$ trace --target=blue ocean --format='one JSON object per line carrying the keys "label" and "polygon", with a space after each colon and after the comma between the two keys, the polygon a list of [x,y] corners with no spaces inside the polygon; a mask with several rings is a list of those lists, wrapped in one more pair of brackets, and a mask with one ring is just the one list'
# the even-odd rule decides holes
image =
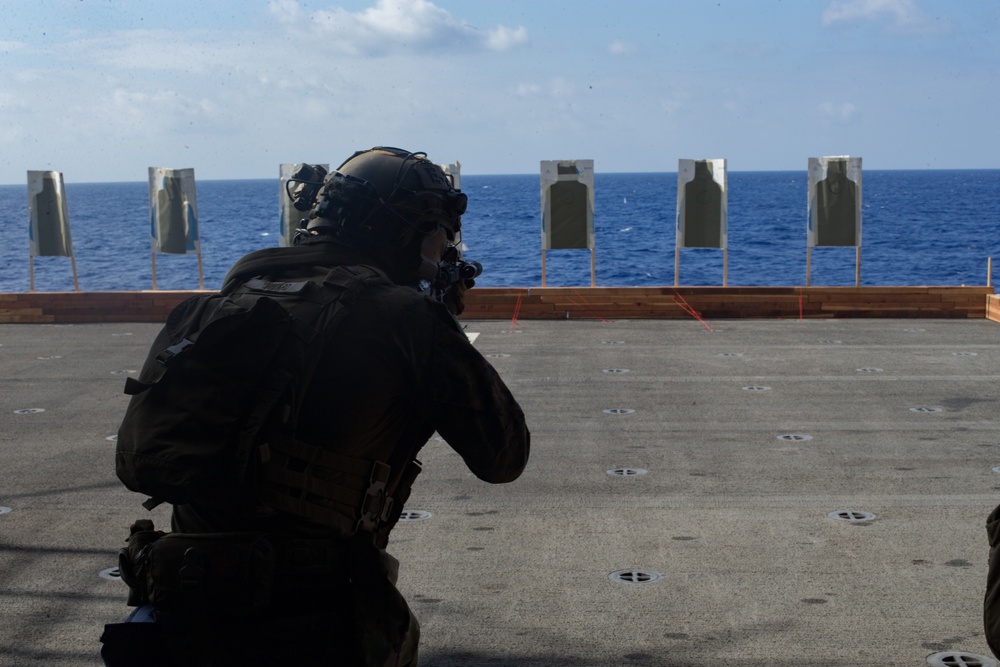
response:
{"label": "blue ocean", "polygon": [[[988,257],[1000,257],[1000,170],[896,171],[870,170],[863,175],[861,282],[867,286],[940,285],[986,285]],[[601,286],[657,286],[674,284],[677,173],[595,174],[596,285]],[[732,286],[794,286],[806,284],[807,172],[730,172],[728,174],[728,284]],[[65,184],[80,289],[86,291],[152,289],[147,182],[128,183]],[[479,261],[485,268],[478,285],[531,287],[542,285],[539,175],[462,176],[462,186],[471,201],[462,226],[467,258]],[[244,253],[279,245],[277,179],[197,182],[197,194],[205,288],[218,289],[229,267]],[[27,186],[0,186],[0,293],[29,291]],[[855,285],[855,248],[814,248],[811,263],[811,285]],[[587,286],[592,282],[589,250],[558,250],[546,254],[546,283],[550,286]],[[681,250],[680,285],[723,285],[723,257],[721,249],[685,249]],[[195,255],[158,255],[156,260],[158,289],[198,289],[198,270]],[[62,257],[35,258],[35,290],[72,291],[73,283],[70,260]]]}

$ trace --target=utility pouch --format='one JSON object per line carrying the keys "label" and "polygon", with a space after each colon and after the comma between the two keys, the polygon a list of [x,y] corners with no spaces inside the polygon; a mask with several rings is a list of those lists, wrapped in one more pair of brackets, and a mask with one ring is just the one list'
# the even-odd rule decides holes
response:
{"label": "utility pouch", "polygon": [[148,547],[146,575],[149,600],[157,611],[183,612],[187,615],[210,614],[233,618],[249,616],[260,612],[270,603],[275,572],[275,549],[265,535],[257,533],[210,533],[202,534],[168,533]]}
{"label": "utility pouch", "polygon": [[369,542],[356,538],[351,544],[355,554],[352,571],[353,593],[353,611],[357,632],[358,645],[365,667],[390,667],[404,663],[400,660],[402,656],[414,653],[419,642],[419,626],[403,597],[394,585],[398,572],[398,561]]}
{"label": "utility pouch", "polygon": [[168,664],[162,654],[158,653],[156,647],[161,646],[163,639],[159,625],[155,623],[127,623],[106,624],[99,640],[102,644],[101,653],[105,667],[133,667],[140,665],[155,667]]}
{"label": "utility pouch", "polygon": [[119,553],[119,571],[121,578],[129,587],[128,606],[138,607],[149,602],[146,578],[146,558],[148,554],[148,547],[166,534],[162,531],[154,530],[153,521],[146,519],[139,519],[131,526],[129,539],[126,547],[121,549]]}

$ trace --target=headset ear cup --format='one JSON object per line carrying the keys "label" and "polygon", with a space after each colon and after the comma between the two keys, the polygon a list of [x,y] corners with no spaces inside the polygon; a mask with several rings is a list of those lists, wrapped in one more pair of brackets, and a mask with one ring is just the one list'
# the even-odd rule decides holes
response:
{"label": "headset ear cup", "polygon": [[328,179],[319,193],[315,210],[316,226],[327,225],[332,222],[341,227],[360,227],[371,215],[376,206],[380,204],[377,194],[364,184],[341,177],[336,173]]}
{"label": "headset ear cup", "polygon": [[351,181],[344,182],[343,197],[354,202],[356,208],[363,209],[366,216],[376,206],[380,203],[378,196],[371,188],[359,183]]}
{"label": "headset ear cup", "polygon": [[468,197],[453,187],[453,182],[441,167],[430,162],[424,153],[415,153],[391,147],[377,147],[366,151],[357,152],[329,174],[317,196],[308,224],[306,240],[335,241],[382,260],[400,270],[398,275],[415,274],[420,267],[422,244],[426,236],[445,229],[450,243],[456,240]]}

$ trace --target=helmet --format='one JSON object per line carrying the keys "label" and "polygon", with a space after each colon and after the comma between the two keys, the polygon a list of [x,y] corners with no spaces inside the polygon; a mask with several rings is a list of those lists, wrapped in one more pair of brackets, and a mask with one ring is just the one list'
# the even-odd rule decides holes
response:
{"label": "helmet", "polygon": [[434,233],[443,227],[453,241],[460,231],[461,217],[467,206],[467,196],[454,188],[449,176],[421,152],[415,153],[393,147],[377,147],[364,151],[358,151],[325,178],[309,217],[304,223],[309,236],[332,235],[337,240],[372,254],[403,249],[411,245],[415,238]]}

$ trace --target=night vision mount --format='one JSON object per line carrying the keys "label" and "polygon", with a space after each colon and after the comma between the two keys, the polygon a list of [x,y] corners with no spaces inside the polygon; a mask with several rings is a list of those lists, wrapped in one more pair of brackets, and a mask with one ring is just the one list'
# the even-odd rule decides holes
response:
{"label": "night vision mount", "polygon": [[[403,217],[381,198],[373,185],[362,179],[335,171],[330,174],[322,165],[297,164],[285,185],[286,192],[296,210],[310,213],[296,232],[296,240],[312,237],[307,229],[317,217],[333,221],[355,215],[365,219],[374,205],[381,204],[396,216]],[[446,295],[461,282],[467,288],[473,287],[476,279],[482,272],[482,265],[475,261],[466,261],[461,254],[461,236],[459,232],[438,266],[438,273],[434,280],[421,280],[416,286],[419,291],[439,300],[446,301]],[[418,196],[428,196],[438,199],[434,203],[460,217],[466,211],[467,195],[453,189],[446,193],[428,191],[424,193],[406,192]],[[339,187],[331,188],[328,184],[335,180]],[[328,190],[335,190],[340,194],[334,195]],[[408,227],[413,225],[404,219]]]}

